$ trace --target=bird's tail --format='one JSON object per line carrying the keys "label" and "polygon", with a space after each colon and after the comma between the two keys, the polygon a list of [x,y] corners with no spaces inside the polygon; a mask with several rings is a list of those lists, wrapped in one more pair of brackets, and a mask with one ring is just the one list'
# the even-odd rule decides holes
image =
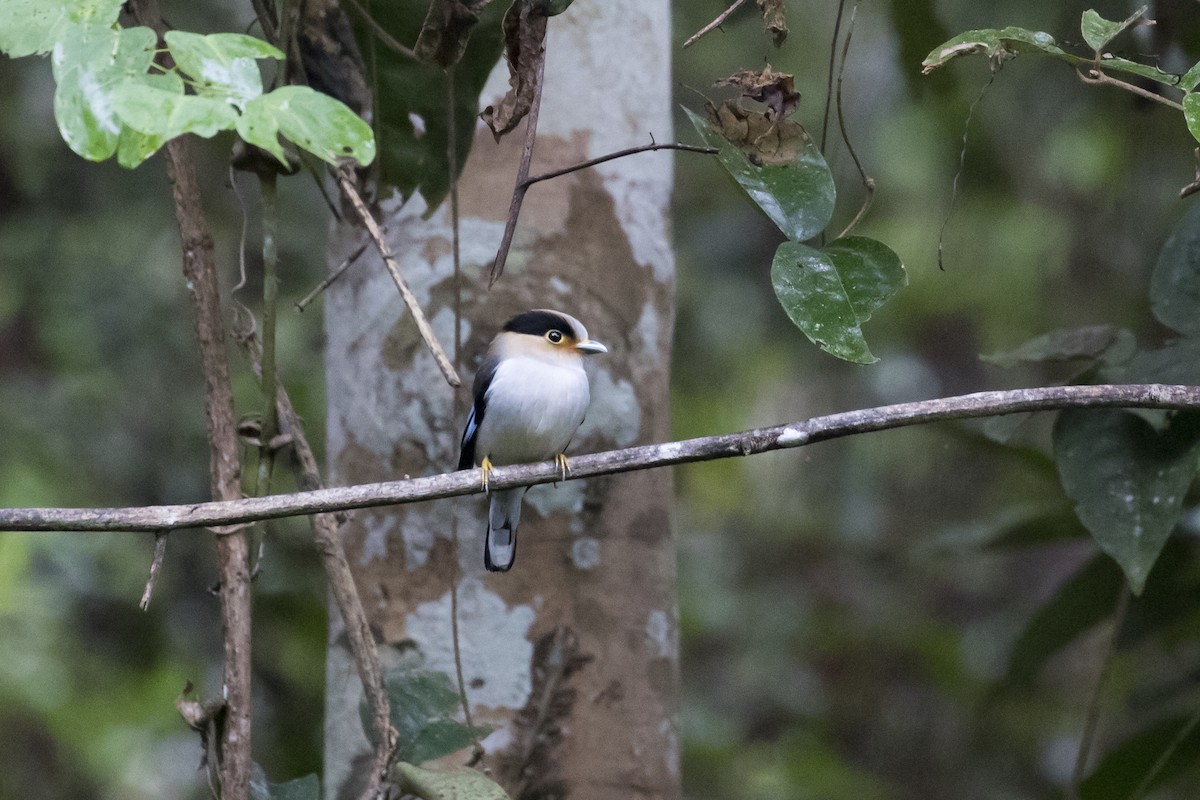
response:
{"label": "bird's tail", "polygon": [[518,526],[523,496],[528,487],[521,487],[513,489],[492,492],[489,506],[487,535],[485,545],[484,560],[487,571],[502,572],[510,570],[515,560]]}

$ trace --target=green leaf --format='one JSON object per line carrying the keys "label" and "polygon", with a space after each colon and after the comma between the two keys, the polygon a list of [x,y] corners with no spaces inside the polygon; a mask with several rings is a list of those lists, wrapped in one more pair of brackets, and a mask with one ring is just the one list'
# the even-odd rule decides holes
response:
{"label": "green leaf", "polygon": [[509,796],[501,786],[479,771],[464,767],[458,767],[448,770],[437,770],[423,769],[408,763],[400,762],[392,770],[391,776],[404,792],[426,800],[509,800]]}
{"label": "green leaf", "polygon": [[[1185,92],[1190,92],[1200,84],[1200,62],[1190,68],[1179,80],[1178,87]],[[1186,104],[1186,96],[1185,98],[1185,106]]]}
{"label": "green leaf", "polygon": [[1103,324],[1067,329],[1060,329],[1040,335],[1009,351],[980,355],[981,361],[1007,368],[1024,363],[1038,363],[1071,361],[1083,359],[1096,360],[1106,353],[1117,341],[1122,330],[1113,325]]}
{"label": "green leaf", "polygon": [[268,150],[286,164],[286,158],[277,138],[281,134],[302,148],[333,164],[344,158],[351,158],[366,166],[375,158],[375,143],[370,126],[342,102],[305,86],[285,86],[247,102],[243,115],[237,121],[237,130],[244,140]]}
{"label": "green leaf", "polygon": [[[449,117],[447,100],[452,79],[454,101],[453,116],[456,132],[456,159],[460,173],[473,144],[475,125],[480,109],[480,92],[504,50],[501,22],[507,3],[493,2],[482,11],[463,54],[450,75],[437,64],[413,61],[379,45],[378,37],[358,14],[351,15],[357,40],[372,72],[369,78],[376,100],[374,124],[379,154],[378,176],[382,191],[394,187],[404,199],[419,191],[427,204],[426,215],[434,213],[449,191]],[[372,19],[398,42],[415,42],[430,6],[429,0],[394,0],[371,5]]]}
{"label": "green leaf", "polygon": [[166,141],[186,133],[193,133],[207,139],[222,130],[233,129],[239,116],[227,102],[214,98],[183,94],[144,84],[129,82],[117,88],[113,94],[114,107],[118,116],[124,124],[138,132],[159,138]]}
{"label": "green leaf", "polygon": [[168,31],[164,38],[179,69],[194,80],[198,94],[224,99],[240,108],[248,101],[262,94],[263,89],[261,76],[256,60],[260,58],[283,59],[285,54],[266,42],[243,34],[223,33],[204,35],[183,31]]}
{"label": "green leaf", "polygon": [[1107,71],[1117,71],[1135,75],[1155,81],[1166,85],[1177,86],[1181,79],[1177,74],[1166,72],[1152,65],[1143,64],[1119,57],[1106,56],[1100,60],[1098,66]]}
{"label": "green leaf", "polygon": [[1196,474],[1197,444],[1200,439],[1200,416],[1176,414],[1165,431],[1159,432],[1142,417],[1126,411],[1111,409],[1063,411],[1054,425],[1054,452],[1063,486],[1076,505],[1076,512],[1102,549],[1116,560],[1124,571],[1134,592],[1140,593],[1159,554],[1181,514],[1183,496]]}
{"label": "green leaf", "polygon": [[[119,165],[129,169],[137,167],[166,143],[166,136],[143,133],[132,128],[126,123],[122,128],[118,141],[117,156]],[[163,74],[148,73],[137,77],[136,83],[175,94],[182,94],[184,89],[182,80],[176,71]]]}
{"label": "green leaf", "polygon": [[1187,770],[1194,768],[1200,758],[1200,725],[1181,715],[1161,721],[1145,729],[1108,752],[1102,761],[1080,786],[1081,800],[1129,800],[1135,797],[1134,793],[1162,756],[1168,756],[1157,775],[1146,788],[1151,792],[1183,774]]}
{"label": "green leaf", "polygon": [[[459,708],[459,696],[448,676],[443,673],[427,669],[415,662],[390,671],[385,677],[391,712],[391,721],[398,734],[397,758],[412,763],[419,763],[436,759],[454,752],[470,744],[472,740],[471,730],[451,717]],[[364,703],[362,711],[364,730],[371,730]]]}
{"label": "green leaf", "polygon": [[836,194],[833,178],[822,154],[811,142],[801,148],[793,162],[782,164],[754,163],[743,151],[725,138],[706,120],[685,107],[686,112],[707,146],[718,148],[718,159],[736,182],[789,239],[797,243],[813,238],[823,231],[832,216]]}
{"label": "green leaf", "polygon": [[859,324],[868,321],[873,313],[884,305],[889,298],[908,283],[907,274],[898,255],[883,243],[867,237],[857,236],[848,236],[833,241],[824,247],[823,252],[829,257],[841,279]]}
{"label": "green leaf", "polygon": [[1003,29],[981,29],[964,32],[932,50],[922,63],[922,73],[927,74],[960,56],[981,53],[993,59],[1006,60],[1024,52],[1047,54],[1082,61],[1059,48],[1051,34],[1017,27],[1008,27]]}
{"label": "green leaf", "polygon": [[109,29],[116,21],[124,0],[0,0],[0,52],[13,58],[50,52],[56,41],[61,38],[67,25],[72,24]]}
{"label": "green leaf", "polygon": [[878,360],[870,352],[859,326],[859,319],[846,286],[828,254],[798,242],[784,242],[777,250],[772,264],[771,279],[776,295],[788,316],[808,338],[826,351],[842,359],[862,364],[870,364]]}
{"label": "green leaf", "polygon": [[1106,555],[1097,554],[1061,585],[1050,599],[1040,607],[1026,625],[1011,649],[1005,682],[1021,685],[1033,680],[1042,666],[1080,636],[1111,615],[1115,607],[1122,583],[1122,574],[1119,566]]}
{"label": "green leaf", "polygon": [[101,27],[70,24],[64,30],[64,37],[54,46],[52,66],[57,83],[54,100],[55,118],[63,138],[76,153],[91,160],[100,161],[109,157],[116,151],[122,125],[115,111],[112,94],[117,86],[144,75],[152,62],[156,38],[153,31],[144,27],[129,28],[118,31]]}
{"label": "green leaf", "polygon": [[1162,322],[1179,333],[1188,334],[1200,334],[1200,204],[1192,203],[1176,224],[1161,250],[1151,278],[1150,293],[1154,315]]}
{"label": "green leaf", "polygon": [[1132,25],[1147,12],[1149,6],[1143,6],[1122,22],[1115,22],[1104,19],[1093,9],[1086,10],[1082,15],[1081,28],[1083,36],[1088,45],[1098,52],[1102,51],[1113,38]]}

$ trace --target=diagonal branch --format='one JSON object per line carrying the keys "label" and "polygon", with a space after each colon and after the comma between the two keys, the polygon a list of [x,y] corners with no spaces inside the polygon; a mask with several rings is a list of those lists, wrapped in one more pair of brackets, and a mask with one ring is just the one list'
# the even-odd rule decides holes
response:
{"label": "diagonal branch", "polygon": [[412,314],[421,336],[446,380],[453,387],[460,387],[462,382],[433,331],[424,313],[404,278],[379,225],[364,203],[346,170],[338,170],[336,176],[344,196],[349,200],[377,248],[402,298]]}
{"label": "diagonal branch", "polygon": [[[842,437],[934,422],[1072,408],[1116,407],[1200,411],[1200,386],[1168,385],[1105,385],[1049,387],[994,391],[845,412],[772,427],[571,457],[570,480],[793,448]],[[432,476],[231,501],[133,508],[98,508],[84,509],[26,508],[0,509],[0,530],[149,531],[219,526],[265,519],[416,502],[481,493],[478,470],[465,470]],[[556,482],[562,479],[556,462],[496,467],[489,484],[493,490]]]}

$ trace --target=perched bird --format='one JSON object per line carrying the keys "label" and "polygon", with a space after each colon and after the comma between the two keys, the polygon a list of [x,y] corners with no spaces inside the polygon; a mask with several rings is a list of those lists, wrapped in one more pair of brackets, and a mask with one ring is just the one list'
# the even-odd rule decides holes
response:
{"label": "perched bird", "polygon": [[[584,355],[608,352],[606,346],[590,338],[584,325],[566,313],[538,308],[512,317],[490,344],[473,382],[474,399],[462,438],[458,470],[481,466],[483,486],[487,490],[493,466],[536,462],[556,458],[566,478],[568,466],[564,452],[585,416],[590,400],[588,379],[583,367]],[[523,497],[528,486],[494,492],[490,499],[484,561],[488,571],[508,571],[515,560],[517,530]]]}

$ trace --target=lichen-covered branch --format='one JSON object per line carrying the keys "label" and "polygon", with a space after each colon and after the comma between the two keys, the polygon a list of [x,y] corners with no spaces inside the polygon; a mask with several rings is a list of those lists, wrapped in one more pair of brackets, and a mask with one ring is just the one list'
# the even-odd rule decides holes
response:
{"label": "lichen-covered branch", "polygon": [[[571,457],[569,480],[793,448],[847,436],[942,421],[1071,408],[1121,407],[1200,411],[1200,386],[1150,384],[1126,385],[1107,384],[1032,388],[986,392],[844,412],[777,426]],[[228,525],[264,519],[418,502],[482,492],[477,469],[424,477],[231,501],[132,508],[57,509],[53,508],[0,509],[0,530],[151,531]],[[492,490],[556,482],[562,479],[556,462],[496,467],[489,483]]]}

